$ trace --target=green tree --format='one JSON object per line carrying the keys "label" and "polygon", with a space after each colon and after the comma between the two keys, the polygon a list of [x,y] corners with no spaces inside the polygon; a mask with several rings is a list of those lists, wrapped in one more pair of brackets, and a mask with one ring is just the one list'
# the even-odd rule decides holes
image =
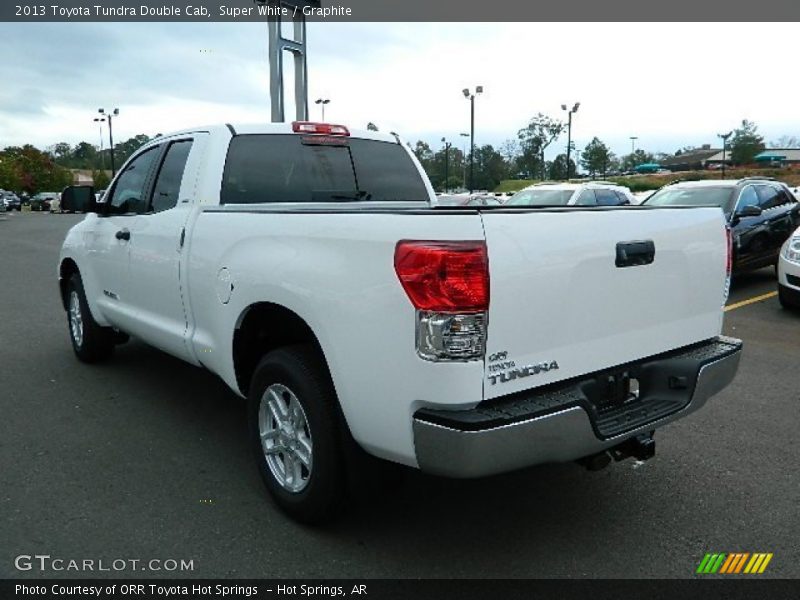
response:
{"label": "green tree", "polygon": [[764,141],[762,136],[758,134],[756,124],[745,119],[739,128],[735,129],[729,143],[730,154],[732,162],[737,165],[745,164],[753,162],[756,155],[765,149]]}
{"label": "green tree", "polygon": [[92,173],[93,183],[95,190],[99,190],[106,189],[110,183],[110,178],[105,170],[93,170]]}
{"label": "green tree", "polygon": [[623,156],[621,160],[621,165],[624,170],[633,170],[637,165],[654,162],[655,159],[652,153],[647,152],[642,149],[636,149],[633,153]]}
{"label": "green tree", "polygon": [[492,190],[499,185],[500,182],[508,176],[508,166],[503,156],[490,145],[485,145],[475,149],[473,189],[479,189]]}
{"label": "green tree", "polygon": [[584,149],[580,156],[580,163],[584,170],[588,171],[593,179],[597,173],[602,173],[604,178],[609,166],[613,155],[608,147],[599,138],[594,137]]}
{"label": "green tree", "polygon": [[521,170],[526,172],[533,178],[538,174],[543,178],[545,165],[544,160],[544,153],[546,148],[559,137],[565,127],[564,123],[540,113],[534,116],[526,127],[519,130],[518,135],[520,147],[520,154],[516,162]]}
{"label": "green tree", "polygon": [[19,147],[7,147],[0,154],[0,188],[32,194],[42,191],[59,191],[72,183],[72,172],[54,163],[53,156],[30,145]]}
{"label": "green tree", "polygon": [[[115,145],[114,152],[115,162],[115,166],[117,169],[121,167],[126,160],[137,150],[146,143],[153,139],[144,134],[139,134],[121,143]],[[106,164],[110,165],[110,161]]]}
{"label": "green tree", "polygon": [[[566,154],[560,154],[548,165],[549,177],[552,180],[563,180],[567,178],[567,159]],[[575,173],[575,162],[570,158],[569,162],[570,168],[568,172]]]}

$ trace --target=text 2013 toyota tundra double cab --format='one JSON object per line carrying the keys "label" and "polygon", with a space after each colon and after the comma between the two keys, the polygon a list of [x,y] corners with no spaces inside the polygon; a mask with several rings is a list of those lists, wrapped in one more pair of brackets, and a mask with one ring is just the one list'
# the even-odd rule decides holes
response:
{"label": "text 2013 toyota tundra double cab", "polygon": [[[610,458],[651,457],[654,430],[697,409],[732,380],[737,369],[742,342],[720,336],[730,271],[730,244],[719,208],[575,207],[437,207],[432,187],[411,151],[394,136],[319,123],[297,122],[245,127],[209,127],[156,138],[133,155],[113,181],[103,203],[83,207],[91,213],[66,236],[57,270],[74,352],[85,363],[105,359],[128,334],[217,375],[249,402],[249,434],[266,487],[280,507],[300,521],[320,521],[340,505],[356,464],[382,459],[450,477],[479,477],[542,463],[580,460],[589,467],[602,467]],[[76,203],[84,189],[66,189],[65,204]]]}

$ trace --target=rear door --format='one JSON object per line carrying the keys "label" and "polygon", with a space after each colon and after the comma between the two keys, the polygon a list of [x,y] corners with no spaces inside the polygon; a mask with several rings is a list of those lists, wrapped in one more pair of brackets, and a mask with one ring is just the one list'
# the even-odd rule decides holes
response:
{"label": "rear door", "polygon": [[764,184],[757,187],[766,228],[766,241],[764,251],[765,259],[771,262],[776,259],[782,245],[795,229],[794,222],[795,213],[794,204],[789,196],[780,185]]}
{"label": "rear door", "polygon": [[[490,266],[490,304],[484,397],[491,398],[623,364],[720,335],[726,273],[726,239],[723,215],[718,208],[666,209],[573,209],[521,212],[500,210],[482,212]],[[514,369],[546,364],[530,376],[502,381],[492,375],[501,364],[514,363]],[[654,250],[651,263],[646,264],[650,242]]]}

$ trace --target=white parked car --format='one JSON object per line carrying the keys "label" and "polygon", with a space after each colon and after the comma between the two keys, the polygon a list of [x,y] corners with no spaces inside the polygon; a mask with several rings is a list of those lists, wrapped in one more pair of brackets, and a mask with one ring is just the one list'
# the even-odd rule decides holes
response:
{"label": "white parked car", "polygon": [[321,123],[297,122],[193,129],[156,138],[134,153],[116,176],[99,208],[89,201],[92,188],[66,188],[61,202],[66,210],[84,205],[93,211],[67,233],[56,269],[73,351],[84,363],[105,360],[128,334],[214,374],[248,402],[248,442],[256,453],[259,473],[277,505],[298,520],[313,522],[329,518],[344,501],[347,481],[362,478],[372,456],[448,477],[479,477],[544,463],[578,460],[594,469],[625,457],[651,458],[655,450],[653,431],[696,410],[733,380],[742,342],[720,336],[729,278],[730,252],[722,212],[717,208],[643,210],[488,206],[436,207],[432,187],[411,150],[394,136]]}
{"label": "white parked car", "polygon": [[786,240],[781,249],[779,256],[777,267],[779,301],[784,308],[800,308],[800,227]]}
{"label": "white parked car", "polygon": [[534,184],[521,190],[512,196],[506,201],[505,206],[618,206],[636,203],[635,198],[627,187],[608,182],[598,181],[592,181],[584,183],[558,183],[560,182]]}

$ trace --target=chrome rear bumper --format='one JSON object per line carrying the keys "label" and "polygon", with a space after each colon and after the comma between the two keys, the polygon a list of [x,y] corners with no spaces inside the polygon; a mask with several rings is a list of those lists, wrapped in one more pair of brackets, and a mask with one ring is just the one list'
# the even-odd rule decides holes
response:
{"label": "chrome rear bumper", "polygon": [[[583,378],[541,391],[537,390],[505,400],[482,403],[471,411],[420,410],[414,416],[413,426],[417,461],[423,471],[446,476],[463,478],[487,476],[538,464],[571,461],[609,449],[636,435],[653,430],[697,410],[732,381],[738,367],[743,342],[732,338],[720,337],[704,343],[622,367],[640,378],[641,397],[619,408],[597,408],[586,393],[587,385],[595,376]],[[674,387],[675,380],[684,387]]]}

